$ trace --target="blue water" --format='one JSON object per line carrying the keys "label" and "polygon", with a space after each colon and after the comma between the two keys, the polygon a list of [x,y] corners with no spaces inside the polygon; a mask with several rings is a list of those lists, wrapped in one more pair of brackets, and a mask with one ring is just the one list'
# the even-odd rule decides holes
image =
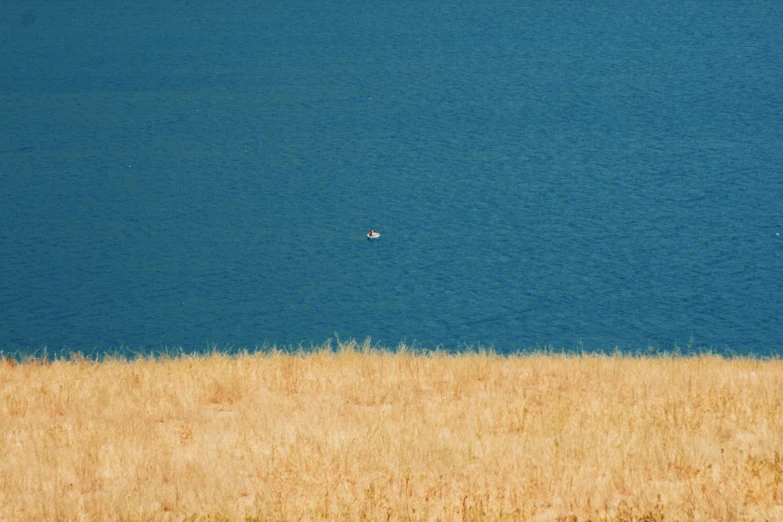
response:
{"label": "blue water", "polygon": [[[762,355],[783,352],[783,3],[663,0],[404,2],[342,0],[113,2],[0,0],[0,351],[21,354],[64,351],[145,353],[165,349],[250,348],[266,344],[308,346],[336,337],[451,349],[482,345],[507,353],[539,346],[570,350],[697,350]],[[370,227],[382,233],[380,241],[365,240]]]}

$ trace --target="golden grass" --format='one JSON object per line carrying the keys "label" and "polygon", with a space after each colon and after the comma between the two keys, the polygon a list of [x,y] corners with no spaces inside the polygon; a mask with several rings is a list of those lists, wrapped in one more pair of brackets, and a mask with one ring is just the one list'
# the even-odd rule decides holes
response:
{"label": "golden grass", "polygon": [[269,353],[93,362],[83,359],[0,363],[0,520],[549,520],[556,521],[783,520],[783,360],[724,359],[716,356],[680,357],[569,356],[539,354],[505,357],[482,352],[457,355],[382,351],[349,341],[333,351],[326,347],[304,354]]}

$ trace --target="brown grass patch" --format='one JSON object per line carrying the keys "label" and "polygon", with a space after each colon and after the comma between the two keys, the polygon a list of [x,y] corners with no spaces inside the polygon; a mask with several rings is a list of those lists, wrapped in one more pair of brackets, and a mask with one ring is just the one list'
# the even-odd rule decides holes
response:
{"label": "brown grass patch", "polygon": [[44,365],[0,363],[0,520],[537,520],[542,521],[783,520],[783,362],[777,360],[731,359],[709,356],[680,358],[656,357],[526,355],[508,358],[482,352],[458,355],[382,351],[351,342],[305,354],[271,353],[95,362],[81,358]]}

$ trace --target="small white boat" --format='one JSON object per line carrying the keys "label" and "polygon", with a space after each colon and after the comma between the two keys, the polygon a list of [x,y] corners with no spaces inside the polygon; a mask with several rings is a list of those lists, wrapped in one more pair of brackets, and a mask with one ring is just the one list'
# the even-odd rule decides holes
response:
{"label": "small white boat", "polygon": [[367,235],[368,240],[375,240],[379,238],[381,236],[380,235],[377,231],[371,230]]}

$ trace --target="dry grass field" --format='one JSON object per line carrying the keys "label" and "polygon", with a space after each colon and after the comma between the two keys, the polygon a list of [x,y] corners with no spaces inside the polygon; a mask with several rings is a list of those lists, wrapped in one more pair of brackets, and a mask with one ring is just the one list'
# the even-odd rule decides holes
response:
{"label": "dry grass field", "polygon": [[0,363],[0,521],[386,520],[682,521],[783,520],[783,361],[716,357],[644,357],[538,354],[505,357],[483,352],[455,355],[441,353],[415,354],[402,348],[391,351],[351,342],[294,355],[274,351],[256,354],[93,361],[81,359]]}

